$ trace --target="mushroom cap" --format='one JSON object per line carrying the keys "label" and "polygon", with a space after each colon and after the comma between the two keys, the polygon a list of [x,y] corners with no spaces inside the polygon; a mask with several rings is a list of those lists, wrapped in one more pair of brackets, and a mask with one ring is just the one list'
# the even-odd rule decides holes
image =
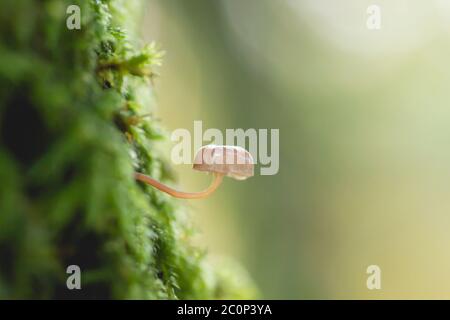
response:
{"label": "mushroom cap", "polygon": [[207,172],[223,174],[238,180],[244,180],[254,175],[254,163],[252,155],[248,151],[241,147],[235,146],[224,146],[208,145],[200,148],[197,153],[194,160],[193,169]]}

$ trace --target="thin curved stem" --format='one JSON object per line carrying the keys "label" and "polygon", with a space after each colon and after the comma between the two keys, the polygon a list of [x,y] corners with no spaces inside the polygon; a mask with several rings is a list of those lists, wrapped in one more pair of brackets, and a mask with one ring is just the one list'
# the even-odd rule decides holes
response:
{"label": "thin curved stem", "polygon": [[194,193],[178,191],[148,176],[141,173],[135,172],[135,179],[142,182],[146,183],[172,196],[177,198],[188,199],[195,199],[204,198],[208,196],[214,192],[218,188],[221,183],[223,179],[223,174],[214,174],[214,179],[208,188],[200,192],[194,192]]}

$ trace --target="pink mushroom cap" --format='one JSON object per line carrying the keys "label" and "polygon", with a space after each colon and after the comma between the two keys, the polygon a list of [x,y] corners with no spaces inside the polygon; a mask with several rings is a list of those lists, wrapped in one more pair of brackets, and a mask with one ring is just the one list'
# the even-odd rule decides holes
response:
{"label": "pink mushroom cap", "polygon": [[193,169],[201,171],[225,175],[238,180],[244,180],[254,175],[254,161],[252,155],[248,151],[241,147],[235,146],[224,146],[208,145],[200,148],[195,156]]}

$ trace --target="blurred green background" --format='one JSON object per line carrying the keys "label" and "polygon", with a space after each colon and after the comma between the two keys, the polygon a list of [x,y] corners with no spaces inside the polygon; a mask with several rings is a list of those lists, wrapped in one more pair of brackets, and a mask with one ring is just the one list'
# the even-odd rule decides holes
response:
{"label": "blurred green background", "polygon": [[[286,299],[323,298],[450,298],[450,147],[450,62],[450,1],[375,1],[381,7],[381,29],[374,31],[366,28],[367,8],[374,1],[356,0],[335,1],[329,0],[150,0],[143,16],[142,32],[146,41],[156,40],[166,52],[160,76],[155,82],[158,104],[158,116],[169,132],[177,128],[193,129],[193,120],[202,120],[204,128],[280,128],[280,172],[274,176],[257,176],[244,182],[226,181],[216,194],[206,200],[186,202],[200,232],[196,239],[214,257],[227,256],[236,259],[249,271],[265,298]],[[208,182],[208,178],[191,170],[188,165],[175,166],[181,188],[191,190],[202,189]],[[366,288],[366,268],[373,263],[381,267],[383,289],[371,291]],[[170,142],[165,153],[170,156]]]}

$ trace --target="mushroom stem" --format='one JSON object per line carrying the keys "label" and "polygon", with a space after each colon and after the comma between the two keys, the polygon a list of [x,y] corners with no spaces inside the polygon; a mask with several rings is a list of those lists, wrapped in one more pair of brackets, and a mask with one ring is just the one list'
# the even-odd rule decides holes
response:
{"label": "mushroom stem", "polygon": [[200,192],[196,192],[192,193],[188,192],[182,192],[174,189],[148,176],[141,173],[135,172],[135,179],[142,182],[146,183],[170,195],[178,198],[187,199],[198,199],[207,197],[211,194],[218,188],[221,183],[223,179],[223,174],[218,173],[214,173],[214,179],[208,188]]}

